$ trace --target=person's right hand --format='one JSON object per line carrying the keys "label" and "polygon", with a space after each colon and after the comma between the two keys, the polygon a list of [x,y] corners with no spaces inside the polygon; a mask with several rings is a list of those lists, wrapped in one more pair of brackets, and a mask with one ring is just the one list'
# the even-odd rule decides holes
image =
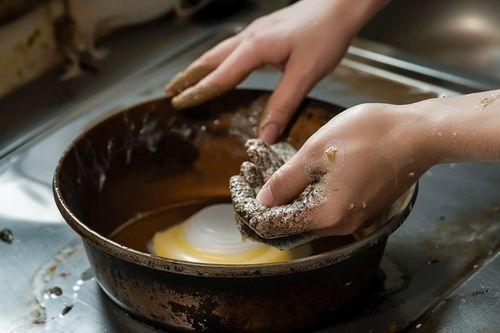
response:
{"label": "person's right hand", "polygon": [[410,105],[366,104],[357,106],[340,113],[309,138],[298,152],[270,177],[257,196],[257,202],[268,207],[276,207],[275,214],[265,222],[278,224],[290,217],[284,215],[289,211],[278,208],[288,205],[310,184],[314,184],[315,194],[301,205],[299,213],[293,212],[292,216],[297,219],[296,223],[309,223],[300,227],[304,230],[322,230],[322,234],[335,235],[349,235],[379,215],[401,196],[431,166],[436,163],[436,156],[430,148],[431,136],[436,135],[428,125],[430,112],[418,111],[427,108],[425,102]]}
{"label": "person's right hand", "polygon": [[300,103],[317,81],[333,69],[344,55],[349,42],[360,26],[386,0],[364,0],[355,2],[348,0],[304,0],[256,20],[245,29],[236,35],[222,42],[196,60],[184,71],[175,76],[165,88],[170,95],[175,96],[172,100],[173,106],[180,109],[196,105],[220,95],[237,85],[254,70],[266,64],[274,66],[284,71],[283,78],[269,100],[259,128],[259,137],[270,144],[277,140]]}
{"label": "person's right hand", "polygon": [[[307,140],[300,150],[270,177],[257,196],[257,201],[267,207],[278,207],[289,203],[301,193],[310,184],[316,182],[315,187],[321,186],[320,194],[300,207],[300,214],[296,214],[297,222],[310,224],[301,227],[306,230],[323,230],[323,234],[342,235],[349,234],[382,213],[412,185],[429,168],[438,163],[469,161],[500,162],[500,90],[467,95],[430,99],[407,105],[373,104],[358,105],[337,115]],[[285,217],[280,209],[275,209],[269,223],[282,223]]]}

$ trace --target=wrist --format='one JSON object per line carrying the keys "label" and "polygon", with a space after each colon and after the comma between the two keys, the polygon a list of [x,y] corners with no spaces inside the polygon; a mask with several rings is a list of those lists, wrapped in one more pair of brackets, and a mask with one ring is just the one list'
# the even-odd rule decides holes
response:
{"label": "wrist", "polygon": [[446,147],[443,143],[441,130],[436,126],[441,122],[442,116],[437,112],[436,108],[432,106],[430,100],[419,102],[403,106],[406,126],[404,137],[400,140],[406,140],[412,154],[412,158],[418,163],[421,168],[425,170],[437,164],[441,163],[447,159]]}
{"label": "wrist", "polygon": [[361,27],[376,13],[390,1],[388,0],[366,0],[356,1],[354,4],[352,0],[339,0],[342,4],[344,11],[344,16],[349,18],[352,35],[352,38],[356,34]]}
{"label": "wrist", "polygon": [[321,0],[322,4],[318,5],[324,5],[326,10],[333,15],[332,20],[337,27],[342,27],[348,30],[351,39],[364,24],[367,21],[380,9],[390,1],[388,0],[362,0],[354,2],[351,0],[339,0],[335,1],[331,0]]}
{"label": "wrist", "polygon": [[421,148],[421,154],[426,156],[426,159],[433,165],[443,163],[451,163],[460,161],[468,158],[461,149],[457,149],[457,144],[460,140],[460,136],[456,129],[455,122],[458,117],[457,109],[451,105],[447,105],[445,101],[448,98],[434,98],[414,103],[409,105],[416,119],[416,124],[420,138],[418,144]]}

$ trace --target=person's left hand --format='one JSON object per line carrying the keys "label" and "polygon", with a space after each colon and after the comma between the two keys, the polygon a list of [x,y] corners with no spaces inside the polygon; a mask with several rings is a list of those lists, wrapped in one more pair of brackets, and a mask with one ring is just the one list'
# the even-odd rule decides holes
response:
{"label": "person's left hand", "polygon": [[269,143],[275,142],[283,131],[300,103],[317,81],[333,69],[343,56],[350,40],[364,20],[386,1],[380,0],[365,0],[355,4],[349,0],[303,0],[256,20],[238,34],[222,42],[204,54],[185,70],[177,75],[166,85],[165,90],[173,97],[172,105],[179,109],[190,107],[199,104],[222,94],[237,85],[254,70],[266,65],[271,65],[283,71],[283,77],[270,98],[259,128],[259,138]]}

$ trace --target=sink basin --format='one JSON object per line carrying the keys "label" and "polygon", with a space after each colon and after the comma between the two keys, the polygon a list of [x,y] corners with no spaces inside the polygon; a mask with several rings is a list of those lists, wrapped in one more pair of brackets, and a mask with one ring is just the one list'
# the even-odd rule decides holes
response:
{"label": "sink basin", "polygon": [[500,80],[500,0],[443,0],[439,1],[427,0],[400,0],[392,1],[363,27],[358,36],[371,41],[384,44],[414,56],[422,58],[461,72],[496,80]]}

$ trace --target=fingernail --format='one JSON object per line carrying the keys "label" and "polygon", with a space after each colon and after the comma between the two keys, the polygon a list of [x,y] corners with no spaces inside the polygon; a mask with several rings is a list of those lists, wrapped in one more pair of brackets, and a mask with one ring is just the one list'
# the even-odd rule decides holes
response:
{"label": "fingernail", "polygon": [[173,97],[175,95],[170,88],[170,84],[167,84],[164,88],[165,93],[167,98]]}
{"label": "fingernail", "polygon": [[272,192],[269,187],[266,183],[261,189],[258,194],[257,193],[256,199],[259,203],[267,207],[271,207],[274,200],[274,197]]}
{"label": "fingernail", "polygon": [[211,84],[213,85],[202,84],[198,84],[194,86],[185,90],[181,93],[172,99],[172,105],[178,109],[182,109],[198,105],[204,102],[214,98],[226,92],[228,89],[225,88],[219,85]]}
{"label": "fingernail", "polygon": [[175,96],[194,84],[198,82],[203,78],[215,69],[206,65],[193,64],[189,66],[189,67],[175,75],[165,87],[165,91],[171,96]]}
{"label": "fingernail", "polygon": [[279,135],[279,133],[278,126],[274,123],[270,122],[272,123],[268,123],[262,127],[261,127],[260,131],[259,138],[269,144],[270,144],[274,143],[277,139]]}

